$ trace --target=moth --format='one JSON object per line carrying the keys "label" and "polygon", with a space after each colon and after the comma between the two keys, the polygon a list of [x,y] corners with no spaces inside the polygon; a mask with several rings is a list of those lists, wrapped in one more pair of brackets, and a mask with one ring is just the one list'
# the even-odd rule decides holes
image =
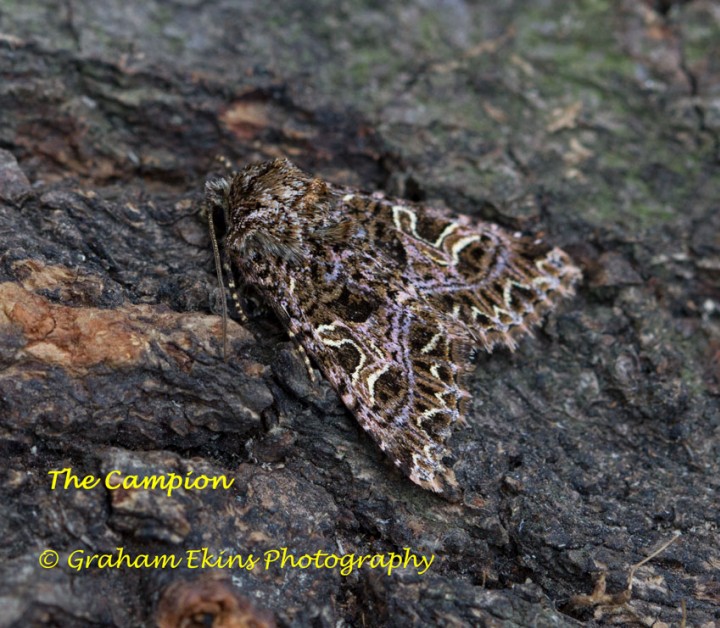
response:
{"label": "moth", "polygon": [[228,228],[224,241],[224,254],[243,290],[249,288],[268,306],[324,374],[350,411],[386,455],[417,485],[451,498],[459,492],[446,443],[455,425],[462,422],[469,396],[464,381],[476,349],[490,351],[498,344],[514,350],[518,338],[526,334],[563,297],[571,294],[581,274],[564,251],[504,230],[495,224],[460,216],[449,218],[439,210],[377,194],[370,195],[313,178],[283,158],[247,166],[231,177],[206,182],[206,206],[224,211]]}

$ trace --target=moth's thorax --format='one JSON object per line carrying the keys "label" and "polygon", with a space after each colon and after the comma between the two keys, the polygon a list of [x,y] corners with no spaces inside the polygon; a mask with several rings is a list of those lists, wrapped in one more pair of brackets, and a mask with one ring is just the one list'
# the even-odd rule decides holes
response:
{"label": "moth's thorax", "polygon": [[314,254],[329,226],[332,222],[331,211],[337,196],[326,183],[319,179],[311,178],[284,159],[277,159],[271,162],[249,166],[235,176],[231,183],[228,198],[231,224],[227,237],[228,247],[247,263],[254,264],[272,263],[273,259],[296,264],[308,259]]}

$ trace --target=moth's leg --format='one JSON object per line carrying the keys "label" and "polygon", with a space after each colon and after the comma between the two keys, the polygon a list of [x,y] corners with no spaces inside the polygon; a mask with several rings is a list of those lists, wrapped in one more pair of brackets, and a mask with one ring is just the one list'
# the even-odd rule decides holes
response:
{"label": "moth's leg", "polygon": [[308,354],[305,348],[298,339],[296,335],[292,330],[288,330],[288,335],[293,342],[297,351],[303,359],[308,376],[312,384],[316,384],[318,381],[313,368]]}
{"label": "moth's leg", "polygon": [[235,282],[232,270],[226,259],[223,263],[223,269],[227,278],[230,294],[232,298],[236,314],[243,326],[247,326],[249,322],[249,318],[243,306],[240,294],[239,289]]}

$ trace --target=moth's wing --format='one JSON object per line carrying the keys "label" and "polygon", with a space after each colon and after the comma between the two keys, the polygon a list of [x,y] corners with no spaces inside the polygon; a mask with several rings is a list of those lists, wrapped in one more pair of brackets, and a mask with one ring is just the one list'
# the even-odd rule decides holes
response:
{"label": "moth's wing", "polygon": [[369,232],[376,238],[375,248],[406,251],[405,281],[416,286],[418,293],[432,308],[449,314],[466,327],[468,335],[489,352],[497,342],[515,349],[517,338],[529,332],[545,313],[554,308],[562,297],[572,294],[574,285],[581,277],[580,271],[563,251],[506,231],[494,224],[471,220],[463,215],[452,221],[436,211],[419,206],[385,201],[376,205]]}
{"label": "moth's wing", "polygon": [[338,250],[365,251],[346,266],[360,271],[355,280],[329,270],[336,283],[321,292],[333,297],[315,308],[313,317],[326,323],[306,328],[303,343],[346,403],[383,451],[417,484],[452,498],[458,495],[456,478],[448,463],[449,451],[446,445],[454,424],[462,420],[464,405],[469,396],[463,385],[463,375],[471,367],[469,358],[473,345],[479,344],[490,350],[497,341],[514,348],[516,336],[527,331],[561,296],[570,292],[580,273],[561,250],[534,249],[529,242],[488,223],[472,223],[467,219],[449,220],[431,210],[350,194],[344,196],[343,220],[324,235],[342,246],[344,238],[360,238],[362,242],[351,242]]}
{"label": "moth's wing", "polygon": [[[462,420],[463,404],[470,397],[462,385],[462,377],[469,365],[470,346],[462,328],[452,320],[446,320],[421,301],[409,298],[399,305],[383,303],[363,322],[354,322],[331,313],[333,304],[329,304],[328,316],[333,322],[316,327],[304,335],[303,343],[363,427],[378,445],[411,480],[423,487],[453,499],[459,496],[455,474],[448,464],[449,452],[446,444],[455,423]],[[353,294],[353,287],[343,295]]]}

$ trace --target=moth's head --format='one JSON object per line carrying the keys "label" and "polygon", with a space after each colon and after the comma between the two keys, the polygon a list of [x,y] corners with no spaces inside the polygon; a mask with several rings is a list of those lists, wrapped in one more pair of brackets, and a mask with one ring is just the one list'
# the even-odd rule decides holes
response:
{"label": "moth's head", "polygon": [[317,189],[319,185],[325,186],[323,192],[327,193],[327,186],[317,179],[312,179],[286,159],[282,158],[247,166],[233,178],[226,190],[219,190],[219,196],[224,195],[229,221],[226,245],[246,259],[276,257],[296,264],[309,257],[308,241],[312,236],[313,230],[324,221],[321,199]]}
{"label": "moth's head", "polygon": [[227,179],[222,177],[220,178],[211,179],[205,182],[205,199],[208,210],[212,210],[216,208],[225,210],[227,208],[230,183]]}

